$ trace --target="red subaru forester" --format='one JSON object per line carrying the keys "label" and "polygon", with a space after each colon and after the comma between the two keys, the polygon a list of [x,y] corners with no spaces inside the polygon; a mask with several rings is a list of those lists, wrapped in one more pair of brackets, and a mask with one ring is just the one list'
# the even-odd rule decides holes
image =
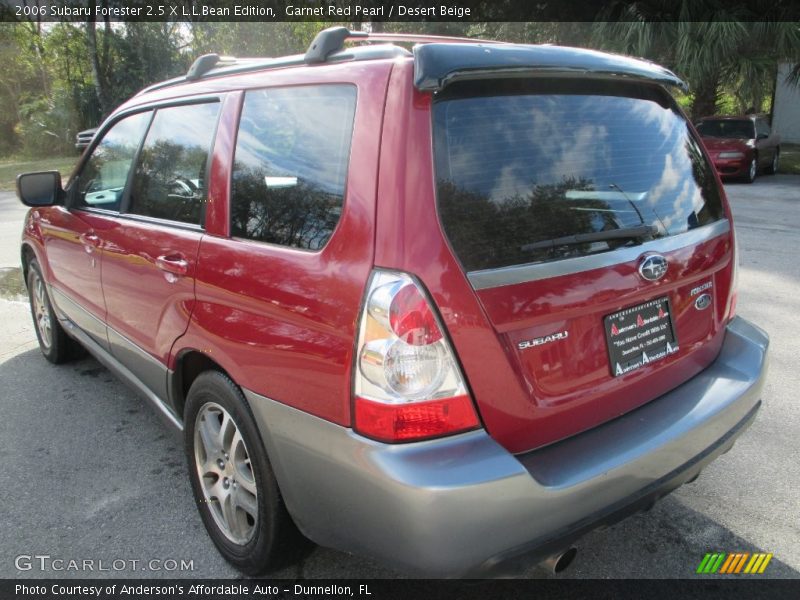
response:
{"label": "red subaru forester", "polygon": [[[547,559],[559,570],[575,555],[570,545],[586,532],[648,507],[726,452],[756,416],[766,370],[768,337],[735,313],[737,257],[730,207],[706,152],[667,88],[684,84],[669,71],[648,62],[581,49],[371,34],[332,28],[319,34],[306,54],[276,59],[232,60],[209,54],[197,60],[186,76],[149,87],[123,105],[101,126],[64,190],[56,172],[19,175],[17,192],[31,209],[25,221],[21,254],[42,353],[53,363],[65,361],[79,344],[143,395],[184,438],[190,476],[201,519],[223,556],[247,574],[262,572],[288,559],[306,538],[325,546],[376,557],[399,569],[431,576],[479,576],[506,573]],[[343,46],[345,41],[418,42],[411,52],[396,43]]]}

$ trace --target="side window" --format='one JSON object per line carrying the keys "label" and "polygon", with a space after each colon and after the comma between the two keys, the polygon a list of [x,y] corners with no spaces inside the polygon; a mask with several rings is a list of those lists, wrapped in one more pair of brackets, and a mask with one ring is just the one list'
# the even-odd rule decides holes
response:
{"label": "side window", "polygon": [[147,111],[124,118],[112,126],[94,149],[76,181],[76,193],[74,205],[78,207],[93,207],[118,211],[132,162],[153,112]]}
{"label": "side window", "polygon": [[231,209],[231,230],[233,236],[308,250],[318,250],[326,244],[341,216],[348,168],[356,102],[356,87],[351,85],[320,85],[252,91],[246,93],[237,140],[233,173]]}
{"label": "side window", "polygon": [[757,134],[762,135],[769,136],[771,131],[769,126],[766,121],[762,119],[758,119],[756,122]]}
{"label": "side window", "polygon": [[169,107],[157,109],[136,165],[128,213],[194,224],[201,224],[205,213],[206,191],[206,169],[219,108],[219,102]]}

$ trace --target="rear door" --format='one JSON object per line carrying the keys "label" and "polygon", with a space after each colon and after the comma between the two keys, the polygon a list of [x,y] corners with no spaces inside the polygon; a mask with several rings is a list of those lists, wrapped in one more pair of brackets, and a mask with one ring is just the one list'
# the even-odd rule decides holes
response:
{"label": "rear door", "polygon": [[380,132],[387,82],[394,61],[367,61],[361,66],[332,64],[306,69],[276,70],[264,75],[260,87],[244,90],[240,115],[227,122],[236,133],[230,177],[230,213],[211,225],[201,244],[197,282],[197,303],[188,333],[178,342],[184,348],[200,349],[215,356],[241,387],[342,425],[349,424],[352,355],[360,304],[372,265],[374,236],[374,215]]}
{"label": "rear door", "polygon": [[463,83],[450,86],[433,100],[433,130],[438,213],[444,232],[477,300],[492,337],[480,337],[470,325],[450,329],[488,431],[513,451],[521,451],[577,433],[621,414],[659,396],[697,373],[716,357],[724,332],[731,273],[731,237],[721,192],[698,143],[671,97],[659,86],[623,82],[541,79]]}
{"label": "rear door", "polygon": [[104,260],[102,269],[103,291],[107,309],[108,337],[112,353],[159,397],[166,398],[166,368],[168,354],[173,343],[186,329],[194,303],[194,281],[198,248],[202,237],[207,193],[209,156],[219,110],[217,98],[200,103],[157,108],[137,158],[129,192],[123,201],[120,214],[103,234]]}

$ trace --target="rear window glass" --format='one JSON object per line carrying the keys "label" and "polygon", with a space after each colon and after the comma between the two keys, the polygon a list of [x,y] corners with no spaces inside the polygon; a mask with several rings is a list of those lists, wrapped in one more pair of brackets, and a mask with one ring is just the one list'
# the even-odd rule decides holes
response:
{"label": "rear window glass", "polygon": [[697,130],[702,136],[709,137],[735,139],[755,139],[754,124],[752,120],[708,120],[700,122],[697,126]]}
{"label": "rear window glass", "polygon": [[[522,80],[502,83],[491,81],[454,85],[438,97],[433,107],[437,194],[438,207],[444,230],[465,270],[471,271],[562,259],[607,251],[648,240],[679,234],[721,218],[724,214],[714,176],[670,95],[658,87],[618,82],[583,82],[567,80]],[[638,233],[638,237],[596,240],[619,228]]]}

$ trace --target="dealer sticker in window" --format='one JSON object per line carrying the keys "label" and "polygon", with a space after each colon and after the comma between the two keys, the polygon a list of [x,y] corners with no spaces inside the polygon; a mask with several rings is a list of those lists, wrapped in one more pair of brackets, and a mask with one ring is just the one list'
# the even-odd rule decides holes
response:
{"label": "dealer sticker in window", "polygon": [[673,324],[669,300],[665,297],[619,311],[604,318],[604,322],[607,345],[609,352],[611,373],[615,376],[620,376],[677,352],[679,348]]}

